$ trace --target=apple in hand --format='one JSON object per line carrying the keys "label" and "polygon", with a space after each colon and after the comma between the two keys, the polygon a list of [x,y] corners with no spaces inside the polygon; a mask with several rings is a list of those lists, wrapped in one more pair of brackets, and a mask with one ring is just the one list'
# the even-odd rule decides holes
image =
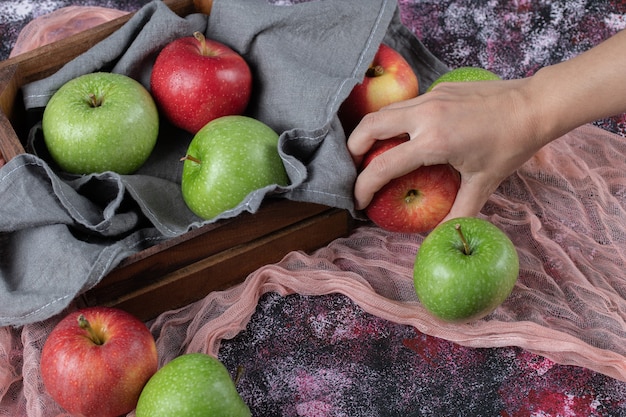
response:
{"label": "apple in hand", "polygon": [[418,251],[414,266],[414,286],[419,299],[423,306],[435,316],[449,322],[465,322],[480,319],[495,310],[510,294],[518,278],[519,268],[518,254],[514,245],[505,233],[489,221],[471,217],[463,217],[449,220],[436,227],[423,241]]}
{"label": "apple in hand", "polygon": [[[449,212],[456,197],[460,184],[460,175],[451,165],[442,165],[423,166],[398,178],[393,179],[375,193],[365,212],[369,219],[383,229],[395,232],[414,233],[420,233],[430,231],[441,222]],[[408,140],[407,136],[399,136],[390,139],[377,141],[365,156],[361,165],[364,169],[375,157],[392,148]]]}
{"label": "apple in hand", "polygon": [[44,141],[52,158],[62,170],[75,174],[86,174],[98,172],[111,171],[121,174],[130,174],[139,168],[149,157],[156,143],[159,129],[159,115],[155,104],[149,93],[140,83],[129,77],[121,74],[98,72],[83,75],[68,81],[51,97],[44,111],[42,122]]}
{"label": "apple in hand", "polygon": [[250,98],[252,86],[252,76],[250,68],[244,58],[227,46],[219,42],[205,38],[199,31],[192,36],[176,39],[164,47],[157,57],[152,70],[150,82],[152,94],[163,114],[176,126],[194,134],[210,121],[225,115],[240,115],[245,111]]}
{"label": "apple in hand", "polygon": [[251,415],[250,410],[238,393],[235,384],[225,366],[217,358],[201,353],[189,353],[177,357],[165,365],[153,375],[143,390],[137,404],[136,411],[136,417],[167,417],[178,416],[193,417],[216,416],[242,417]]}
{"label": "apple in hand", "polygon": [[129,412],[134,409],[140,394],[147,381],[157,370],[158,366],[156,345],[154,339],[146,325],[134,316],[119,309],[104,307],[91,307],[72,312],[63,318],[55,327],[47,338],[42,351],[40,365],[42,380],[47,391],[55,401],[70,413],[90,417],[116,417]]}
{"label": "apple in hand", "polygon": [[289,181],[285,168],[278,152],[278,134],[268,126],[260,121],[246,116],[235,115],[221,117],[210,122],[196,134],[189,145],[184,161],[181,186],[183,198],[188,207],[198,216],[204,219],[211,219],[222,213],[239,205],[249,193],[261,188],[274,185],[287,186]]}
{"label": "apple in hand", "polygon": [[362,82],[354,87],[350,94],[340,107],[338,114],[345,131],[349,134],[358,124],[365,115],[376,111],[392,103],[406,100],[416,97],[419,93],[419,86],[418,79],[412,68],[399,52],[384,44],[380,44],[378,51],[368,69]]}

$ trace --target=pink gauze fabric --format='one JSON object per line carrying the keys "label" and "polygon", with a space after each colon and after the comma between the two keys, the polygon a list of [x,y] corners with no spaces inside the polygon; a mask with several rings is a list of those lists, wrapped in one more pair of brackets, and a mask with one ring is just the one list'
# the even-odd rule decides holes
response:
{"label": "pink gauze fabric", "polygon": [[[221,340],[233,337],[245,328],[263,293],[317,295],[342,292],[367,312],[395,322],[414,326],[421,332],[472,347],[518,346],[563,364],[582,366],[626,382],[626,286],[624,270],[626,258],[626,139],[587,124],[575,130],[547,146],[502,184],[486,205],[482,215],[501,228],[511,237],[519,252],[521,269],[518,282],[509,298],[487,318],[468,324],[448,324],[432,318],[421,306],[413,289],[412,266],[423,236],[390,233],[369,225],[361,225],[347,238],[338,239],[313,253],[291,252],[276,264],[265,266],[250,274],[244,283],[225,291],[211,293],[203,299],[181,309],[164,313],[149,324],[158,346],[161,365],[186,352],[202,352],[217,355]],[[0,328],[0,416],[66,416],[44,391],[38,370],[41,348],[48,334],[60,318],[19,328]]]}
{"label": "pink gauze fabric", "polygon": [[96,6],[66,6],[45,15],[36,18],[28,23],[20,32],[9,57],[13,57],[78,33],[92,28],[129,13],[124,11],[108,8]]}
{"label": "pink gauze fabric", "polygon": [[502,184],[483,210],[483,216],[504,230],[516,245],[520,258],[520,276],[512,294],[494,313],[482,320],[467,324],[451,324],[436,320],[422,308],[413,289],[412,266],[423,236],[388,233],[375,227],[361,226],[348,238],[340,239],[310,255],[297,252],[290,253],[278,264],[264,267],[251,274],[244,284],[225,292],[211,294],[203,301],[181,310],[163,314],[152,325],[153,331],[159,335],[176,334],[177,340],[159,339],[162,360],[166,361],[181,353],[180,348],[216,354],[221,339],[232,337],[242,330],[253,313],[260,295],[269,291],[315,295],[336,292],[347,295],[368,312],[391,321],[415,326],[421,332],[473,347],[518,346],[547,357],[561,364],[578,365],[626,381],[626,283],[624,269],[626,258],[626,141],[622,137],[586,124],[547,146]]}

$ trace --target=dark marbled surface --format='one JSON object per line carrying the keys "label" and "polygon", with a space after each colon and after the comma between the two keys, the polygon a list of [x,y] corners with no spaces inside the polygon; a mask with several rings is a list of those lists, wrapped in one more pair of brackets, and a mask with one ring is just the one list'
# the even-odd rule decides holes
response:
{"label": "dark marbled surface", "polygon": [[230,370],[241,366],[245,370],[237,388],[255,416],[338,416],[399,417],[416,416],[527,417],[626,416],[626,384],[580,367],[558,365],[547,359],[515,347],[480,349],[470,348],[423,334],[408,326],[392,323],[364,312],[344,295],[332,295],[314,297],[295,295],[284,297],[271,293],[262,297],[256,312],[246,330],[233,339],[221,342],[220,358]]}
{"label": "dark marbled surface", "polygon": [[[256,416],[614,416],[626,415],[626,384],[585,369],[560,365],[517,348],[471,349],[422,334],[411,327],[392,323],[365,313],[348,298],[341,295],[315,297],[268,294],[261,299],[248,328],[234,339],[223,342],[220,357],[231,370],[242,364],[246,372],[238,387]],[[542,67],[571,57],[589,48],[626,26],[626,2],[619,0],[582,1],[558,0],[554,1],[400,0],[403,20],[441,60],[450,66],[477,65],[493,70],[504,78],[525,77]],[[0,59],[6,59],[21,28],[33,18],[70,4],[95,5],[133,11],[148,1],[22,1],[0,0]],[[626,131],[624,116],[617,116],[595,123],[604,128],[622,135]]]}

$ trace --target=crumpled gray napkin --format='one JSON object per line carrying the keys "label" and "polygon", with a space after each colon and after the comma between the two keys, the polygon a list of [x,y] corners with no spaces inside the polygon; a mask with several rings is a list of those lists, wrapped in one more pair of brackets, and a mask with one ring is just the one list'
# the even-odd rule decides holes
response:
{"label": "crumpled gray napkin", "polygon": [[446,69],[401,23],[396,0],[371,0],[317,1],[288,6],[272,5],[263,0],[215,0],[210,17],[196,13],[181,19],[160,1],[156,0],[142,8],[123,27],[51,76],[23,87],[25,106],[34,113],[40,113],[53,93],[68,80],[87,72],[108,71],[128,74],[149,88],[151,66],[161,48],[173,39],[201,30],[208,37],[227,44],[244,56],[254,72],[254,91],[248,114],[268,124],[280,134],[279,149],[291,181],[288,187],[270,186],[252,193],[237,207],[207,222],[195,217],[182,201],[179,184],[182,168],[180,161],[192,136],[166,124],[162,124],[157,146],[147,163],[134,175],[120,175],[110,172],[81,176],[70,176],[58,171],[47,155],[39,124],[34,126],[28,140],[29,152],[8,162],[0,171],[0,325],[20,325],[45,319],[59,313],[79,294],[94,286],[125,257],[203,224],[238,215],[244,211],[255,212],[266,198],[275,197],[318,203],[349,210],[354,215],[352,188],[356,172],[345,146],[345,136],[337,116],[338,108],[354,86],[360,82],[381,41],[401,51],[417,71],[422,91]]}

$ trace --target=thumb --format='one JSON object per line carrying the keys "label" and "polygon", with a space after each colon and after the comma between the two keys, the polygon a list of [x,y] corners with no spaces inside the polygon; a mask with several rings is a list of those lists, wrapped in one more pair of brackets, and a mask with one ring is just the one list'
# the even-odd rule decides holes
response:
{"label": "thumb", "polygon": [[475,176],[468,180],[462,179],[461,184],[454,202],[448,214],[442,221],[442,223],[452,218],[465,217],[473,217],[477,216],[491,195],[496,189],[498,184],[485,183]]}

